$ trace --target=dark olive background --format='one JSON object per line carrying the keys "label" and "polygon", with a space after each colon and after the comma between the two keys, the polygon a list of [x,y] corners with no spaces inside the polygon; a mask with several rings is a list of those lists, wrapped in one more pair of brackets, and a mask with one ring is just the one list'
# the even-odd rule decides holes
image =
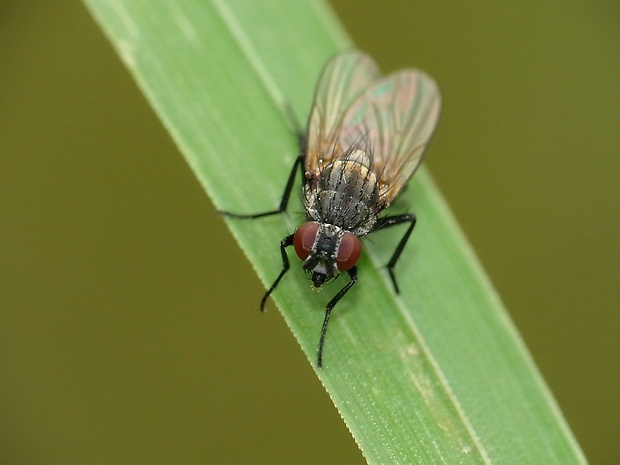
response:
{"label": "dark olive background", "polygon": [[[261,315],[256,308],[263,289],[186,164],[81,3],[3,0],[0,8],[0,464],[209,463],[364,463],[352,439],[276,311]],[[593,464],[620,464],[620,344],[619,339],[618,154],[620,150],[620,10],[615,3],[598,1],[522,2],[518,5],[479,0],[464,2],[337,0],[333,4],[358,46],[374,55],[385,70],[414,65],[427,69],[440,83],[445,103],[441,124],[427,163],[500,293],[587,456]]]}

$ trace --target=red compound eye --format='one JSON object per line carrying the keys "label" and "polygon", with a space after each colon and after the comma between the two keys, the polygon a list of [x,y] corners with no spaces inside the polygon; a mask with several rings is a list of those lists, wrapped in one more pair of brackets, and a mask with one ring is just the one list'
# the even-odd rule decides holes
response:
{"label": "red compound eye", "polygon": [[342,272],[347,271],[355,266],[361,255],[361,241],[353,234],[345,231],[337,254],[337,264],[338,270]]}
{"label": "red compound eye", "polygon": [[299,258],[304,262],[311,252],[319,229],[319,224],[314,222],[307,222],[300,226],[295,232],[293,241],[295,250]]}

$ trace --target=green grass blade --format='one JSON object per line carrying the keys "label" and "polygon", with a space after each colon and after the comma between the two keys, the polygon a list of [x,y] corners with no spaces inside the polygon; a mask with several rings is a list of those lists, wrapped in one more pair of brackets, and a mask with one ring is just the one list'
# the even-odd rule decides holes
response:
{"label": "green grass blade", "polygon": [[[586,463],[582,454],[497,297],[427,172],[421,169],[394,211],[411,207],[420,219],[412,240],[396,268],[402,295],[395,296],[383,267],[402,231],[387,231],[370,237],[360,267],[360,282],[338,306],[332,318],[325,348],[325,364],[318,374],[369,463],[553,464]],[[218,208],[239,212],[257,212],[276,207],[298,148],[285,108],[288,101],[301,121],[306,121],[317,76],[326,58],[350,43],[326,6],[318,0],[305,2],[186,0],[179,2],[155,2],[144,0],[85,0],[88,6],[118,51]],[[312,290],[296,262],[273,297],[313,366],[324,306],[345,280],[341,279],[318,294]],[[295,195],[289,214],[252,221],[228,220],[229,226],[265,284],[271,284],[281,267],[277,241],[291,232],[301,219],[301,207]]]}

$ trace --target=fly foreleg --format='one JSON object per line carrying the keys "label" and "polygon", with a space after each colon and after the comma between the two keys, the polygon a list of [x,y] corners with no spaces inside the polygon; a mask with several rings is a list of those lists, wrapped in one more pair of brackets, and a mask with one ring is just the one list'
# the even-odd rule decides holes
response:
{"label": "fly foreleg", "polygon": [[285,274],[290,268],[290,262],[287,253],[286,248],[293,245],[294,233],[282,239],[280,244],[280,248],[282,260],[282,269],[279,275],[275,281],[263,297],[261,301],[260,307],[261,311],[265,312],[264,307],[267,300]]}
{"label": "fly foreleg", "polygon": [[322,368],[323,348],[328,323],[332,310],[339,301],[357,281],[357,267],[355,266],[348,271],[348,273],[350,280],[332,299],[326,306],[326,312],[320,335],[318,348],[317,365],[318,368]]}

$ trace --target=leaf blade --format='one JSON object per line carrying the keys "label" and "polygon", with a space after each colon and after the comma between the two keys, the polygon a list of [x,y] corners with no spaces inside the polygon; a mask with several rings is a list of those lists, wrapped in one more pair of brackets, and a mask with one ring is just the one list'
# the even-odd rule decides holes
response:
{"label": "leaf blade", "polygon": [[[403,205],[414,205],[420,220],[408,249],[396,268],[403,294],[396,297],[382,268],[396,237],[389,234],[368,243],[360,275],[365,285],[357,285],[338,307],[329,329],[324,370],[317,372],[370,463],[585,463],[578,448],[499,301],[427,172],[422,168],[403,197]],[[229,210],[255,212],[276,206],[297,147],[283,106],[290,101],[297,114],[306,117],[315,80],[326,57],[348,43],[321,2],[202,2],[164,3],[87,0],[87,4],[108,35],[217,206]],[[318,296],[310,290],[298,267],[294,267],[273,297],[311,362],[314,357],[323,308],[336,286]],[[269,284],[281,266],[276,242],[298,224],[294,214],[255,222],[227,221],[264,283]],[[526,413],[515,421],[515,412],[522,410]],[[298,201],[290,211],[302,211]],[[268,28],[255,18],[267,19]]]}

